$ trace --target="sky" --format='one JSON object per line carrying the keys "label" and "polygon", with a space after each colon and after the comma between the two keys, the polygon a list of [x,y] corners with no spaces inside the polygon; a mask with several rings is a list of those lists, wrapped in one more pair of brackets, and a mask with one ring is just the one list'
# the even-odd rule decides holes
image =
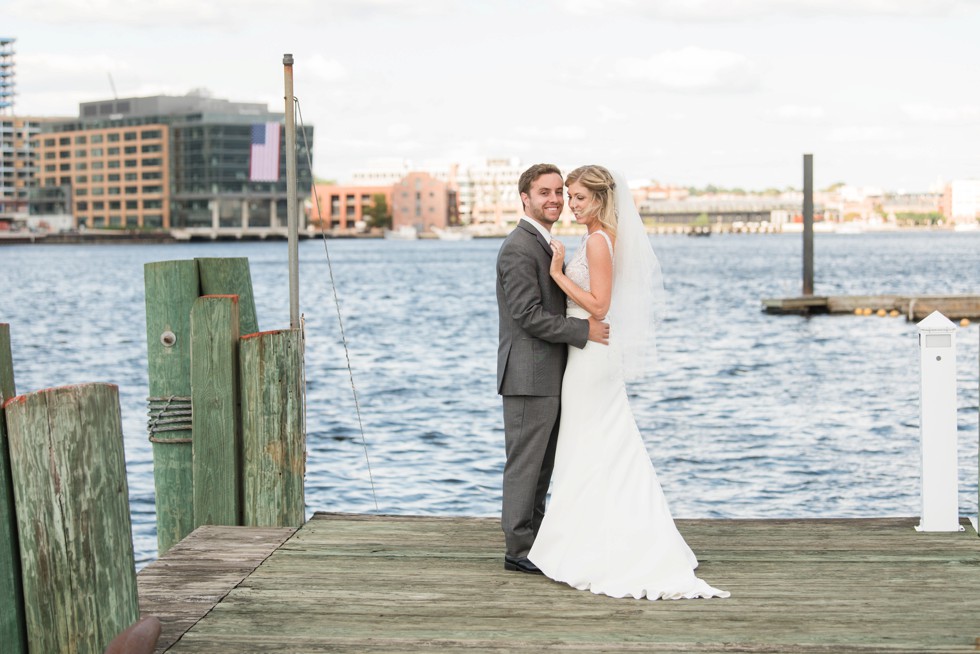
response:
{"label": "sky", "polygon": [[274,0],[0,0],[0,36],[16,38],[17,115],[77,115],[79,102],[160,94],[183,95],[197,88],[231,101],[267,103],[271,109],[283,111],[283,53],[294,55],[294,89],[305,122],[315,127],[314,174],[345,182],[354,171],[406,162],[417,169],[478,162],[482,158],[518,158],[524,165],[544,161],[567,167],[596,162],[621,171],[628,177],[684,186],[713,185],[751,189],[802,187],[802,154],[813,153],[815,185],[820,189],[837,182],[896,191],[927,191],[953,179],[980,178],[980,0]]}

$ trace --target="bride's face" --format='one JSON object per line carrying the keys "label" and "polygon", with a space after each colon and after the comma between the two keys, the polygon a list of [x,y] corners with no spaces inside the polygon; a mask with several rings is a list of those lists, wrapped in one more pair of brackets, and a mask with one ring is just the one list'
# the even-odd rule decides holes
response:
{"label": "bride's face", "polygon": [[596,219],[596,210],[594,193],[579,182],[574,182],[568,186],[568,206],[573,213],[578,223],[588,226]]}

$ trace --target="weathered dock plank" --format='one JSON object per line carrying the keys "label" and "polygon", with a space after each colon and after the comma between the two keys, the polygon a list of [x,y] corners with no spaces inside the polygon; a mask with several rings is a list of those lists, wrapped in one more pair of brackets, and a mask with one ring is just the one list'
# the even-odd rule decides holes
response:
{"label": "weathered dock plank", "polygon": [[[917,533],[912,518],[817,520],[678,520],[678,526],[702,561],[698,573],[712,584],[733,592],[730,599],[675,601],[619,600],[578,591],[544,578],[505,572],[502,565],[503,542],[497,519],[317,514],[257,567],[241,579],[210,612],[164,652],[266,652],[571,651],[604,652],[656,651],[741,652],[974,652],[980,626],[980,541],[970,525],[961,533]],[[193,584],[180,595],[182,583],[201,583],[208,567],[185,556],[186,571],[169,563],[170,553],[157,562],[156,576],[170,585],[169,601],[191,602],[199,592]],[[208,534],[193,533],[202,549],[219,552],[231,566],[235,537],[221,536],[221,546],[206,545]],[[153,587],[140,575],[141,591]]]}
{"label": "weathered dock plank", "polygon": [[289,528],[251,528],[227,526],[201,526],[171,548],[164,556],[141,570],[137,577],[140,612],[142,616],[153,615],[161,620],[162,628],[156,652],[164,652],[280,546],[296,530]]}

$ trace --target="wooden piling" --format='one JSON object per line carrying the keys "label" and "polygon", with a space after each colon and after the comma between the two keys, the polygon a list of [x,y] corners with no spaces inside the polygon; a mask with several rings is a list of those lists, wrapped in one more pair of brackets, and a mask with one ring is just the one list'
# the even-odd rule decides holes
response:
{"label": "wooden piling", "polygon": [[16,396],[9,325],[0,322],[0,642],[4,643],[4,651],[13,654],[27,654],[27,649],[22,588],[19,543],[5,419],[3,407],[4,401]]}
{"label": "wooden piling", "polygon": [[193,477],[194,525],[241,525],[241,481],[240,470],[241,446],[238,357],[239,327],[239,297],[235,295],[209,295],[198,298],[191,312],[191,377],[193,420]]}
{"label": "wooden piling", "polygon": [[0,323],[0,405],[6,400],[16,395],[12,357],[12,353],[9,324],[5,323]]}
{"label": "wooden piling", "polygon": [[139,618],[139,613],[118,388],[108,384],[84,384],[40,391],[11,399],[5,405],[20,538],[27,635],[30,652],[101,653],[113,637]]}
{"label": "wooden piling", "polygon": [[239,325],[241,334],[251,334],[259,331],[256,309],[248,259],[243,257],[240,258],[195,258],[198,268],[202,295],[239,295]]}
{"label": "wooden piling", "polygon": [[814,252],[813,241],[814,237],[813,230],[814,209],[813,192],[813,154],[804,154],[803,208],[803,283],[802,296],[812,296],[814,288]]}
{"label": "wooden piling", "polygon": [[[150,263],[144,266],[149,382],[149,395],[157,417],[171,409],[175,401],[189,406],[191,393],[190,354],[190,315],[192,307],[199,295],[198,265],[193,259]],[[162,554],[191,531],[194,525],[191,426],[189,419],[184,429],[152,431],[157,524],[158,552]]]}
{"label": "wooden piling", "polygon": [[300,527],[305,521],[304,481],[305,465],[305,438],[303,360],[303,338],[301,328],[253,334],[242,338],[240,343],[243,450],[243,514],[245,526],[274,527]]}

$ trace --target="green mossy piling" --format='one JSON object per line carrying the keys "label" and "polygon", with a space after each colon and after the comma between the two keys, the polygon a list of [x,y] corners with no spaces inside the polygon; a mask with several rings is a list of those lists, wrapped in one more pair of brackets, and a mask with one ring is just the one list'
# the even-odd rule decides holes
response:
{"label": "green mossy piling", "polygon": [[191,313],[191,346],[192,354],[191,377],[193,415],[193,490],[195,527],[201,525],[241,525],[241,438],[239,396],[239,295],[210,295],[197,298]]}
{"label": "green mossy piling", "polygon": [[4,651],[13,654],[27,654],[27,648],[21,575],[20,556],[14,493],[13,489],[4,412],[2,408],[5,401],[16,396],[9,325],[0,322],[0,643],[4,643]]}
{"label": "green mossy piling", "polygon": [[193,491],[193,468],[190,421],[186,421],[186,429],[154,431],[154,415],[165,414],[174,406],[174,402],[189,404],[191,393],[191,345],[190,318],[191,310],[200,293],[198,266],[192,259],[149,263],[144,266],[150,406],[156,504],[158,552],[162,554],[194,529]]}
{"label": "green mossy piling", "polygon": [[303,368],[303,337],[301,329],[255,333],[241,339],[241,393],[242,399],[244,522],[246,526],[271,527],[300,527],[305,521],[304,481],[306,452]]}
{"label": "green mossy piling", "polygon": [[139,617],[133,545],[118,388],[109,384],[87,384],[43,390],[13,398],[5,404],[13,485],[16,499],[27,637],[30,652],[85,654],[102,652],[111,640]]}

